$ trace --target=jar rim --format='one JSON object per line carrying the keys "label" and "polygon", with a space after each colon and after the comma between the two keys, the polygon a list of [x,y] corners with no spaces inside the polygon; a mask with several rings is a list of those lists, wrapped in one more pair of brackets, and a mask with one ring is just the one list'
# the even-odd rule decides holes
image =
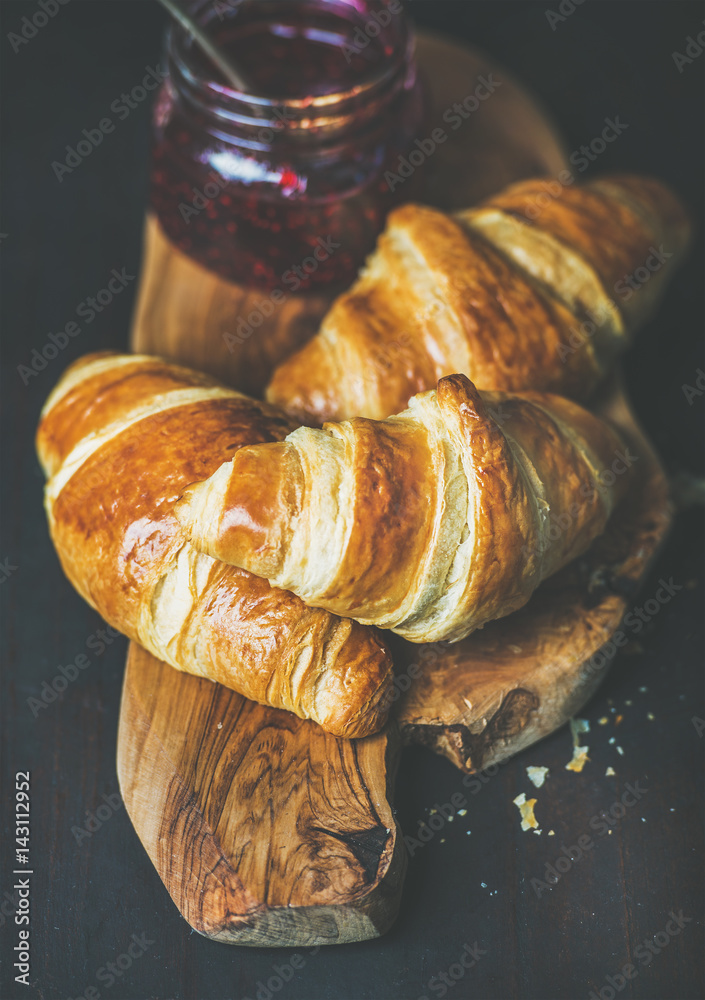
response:
{"label": "jar rim", "polygon": [[[250,107],[254,113],[252,124],[263,124],[263,114],[272,109],[290,110],[297,113],[296,118],[303,114],[309,119],[325,118],[333,112],[333,119],[337,121],[344,112],[345,106],[353,104],[363,97],[368,98],[382,91],[404,72],[406,64],[413,58],[415,43],[414,33],[406,17],[398,18],[398,33],[394,41],[393,51],[381,68],[374,67],[353,86],[323,94],[298,97],[265,96],[239,90],[226,82],[222,83],[197,71],[190,56],[192,48],[188,46],[189,34],[175,22],[168,27],[166,38],[166,56],[185,83],[195,91],[205,92],[210,95],[214,103],[222,102],[226,105]],[[357,9],[345,0],[306,0],[309,4],[329,11],[334,4],[337,14],[347,10],[354,14]],[[252,3],[262,14],[262,18],[266,19],[267,8],[281,0],[240,0],[240,3]],[[210,0],[201,0],[201,7],[211,7]],[[198,17],[200,11],[196,8],[193,15]]]}

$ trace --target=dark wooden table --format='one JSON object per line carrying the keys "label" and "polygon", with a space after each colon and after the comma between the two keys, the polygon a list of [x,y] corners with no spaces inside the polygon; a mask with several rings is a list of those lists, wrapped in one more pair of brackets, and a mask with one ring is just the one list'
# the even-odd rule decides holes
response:
{"label": "dark wooden table", "polygon": [[[411,858],[400,919],[389,935],[376,941],[318,951],[240,949],[212,943],[191,932],[170,901],[120,805],[115,768],[116,725],[126,642],[100,631],[105,626],[66,583],[47,537],[33,434],[44,398],[69,360],[92,349],[125,347],[135,285],[133,280],[42,369],[30,375],[22,368],[106,283],[113,268],[137,276],[146,188],[148,102],[119,119],[111,105],[159,62],[164,18],[156,3],[75,1],[53,13],[26,44],[12,39],[39,8],[34,2],[2,3],[4,149],[1,230],[4,322],[1,588],[3,615],[3,856],[0,871],[1,997],[215,1000],[248,997],[258,1000],[347,1000],[431,997],[528,998],[694,998],[703,996],[703,580],[701,508],[683,510],[638,603],[655,598],[662,580],[673,581],[673,596],[646,622],[631,618],[629,645],[586,710],[590,761],[580,775],[564,769],[572,753],[567,729],[471,784],[447,763],[417,748],[405,752],[398,782],[398,813],[404,831],[411,836],[459,792],[467,799],[466,812],[445,823]],[[449,31],[484,48],[530,86],[555,118],[577,158],[610,118],[627,126],[588,168],[650,171],[670,182],[702,221],[704,55],[687,38],[703,31],[703,4],[683,2],[566,3],[513,3],[436,2],[412,4],[419,24]],[[704,392],[702,349],[702,229],[698,244],[657,315],[626,359],[627,384],[641,419],[674,476],[702,475]],[[13,915],[15,773],[31,772],[31,985],[14,982],[18,931]],[[107,114],[117,119],[115,131],[59,181],[52,166]],[[541,836],[522,831],[513,798],[522,791],[536,797]],[[526,765],[545,765],[551,774],[538,791],[527,780]],[[561,877],[548,881],[549,864]]]}

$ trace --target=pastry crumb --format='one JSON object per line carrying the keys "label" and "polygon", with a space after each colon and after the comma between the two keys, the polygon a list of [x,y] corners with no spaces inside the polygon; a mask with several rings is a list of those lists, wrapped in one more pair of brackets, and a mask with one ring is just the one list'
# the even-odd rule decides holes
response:
{"label": "pastry crumb", "polygon": [[589,746],[585,746],[579,745],[579,735],[590,731],[590,725],[587,719],[573,718],[569,721],[573,744],[573,755],[571,761],[565,765],[565,769],[580,773],[589,759],[588,754]]}
{"label": "pastry crumb", "polygon": [[615,776],[616,774],[615,770],[610,766],[608,766],[605,772],[605,776]]}
{"label": "pastry crumb", "polygon": [[536,788],[542,787],[549,772],[549,768],[541,766],[526,766],[526,772],[529,779]]}
{"label": "pastry crumb", "polygon": [[590,759],[588,755],[589,746],[575,746],[573,749],[573,756],[570,762],[565,765],[565,769],[580,773],[583,769],[585,765]]}
{"label": "pastry crumb", "polygon": [[514,798],[513,802],[519,810],[521,818],[521,830],[526,831],[533,829],[540,833],[537,820],[534,814],[534,807],[537,801],[535,798],[527,800],[524,792]]}

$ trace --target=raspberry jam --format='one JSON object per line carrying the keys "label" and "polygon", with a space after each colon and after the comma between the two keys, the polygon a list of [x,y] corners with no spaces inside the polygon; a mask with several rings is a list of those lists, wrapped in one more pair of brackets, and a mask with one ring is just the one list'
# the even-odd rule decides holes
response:
{"label": "raspberry jam", "polygon": [[384,179],[385,171],[394,171],[422,127],[424,103],[413,57],[413,37],[398,0],[205,0],[193,9],[214,40],[230,56],[249,85],[247,94],[234,90],[179,26],[171,27],[167,41],[168,74],[155,104],[150,201],[165,234],[180,250],[220,276],[243,285],[272,289],[283,285],[287,292],[336,289],[350,283],[382,228],[387,212],[397,203],[418,197],[421,170],[392,192]]}

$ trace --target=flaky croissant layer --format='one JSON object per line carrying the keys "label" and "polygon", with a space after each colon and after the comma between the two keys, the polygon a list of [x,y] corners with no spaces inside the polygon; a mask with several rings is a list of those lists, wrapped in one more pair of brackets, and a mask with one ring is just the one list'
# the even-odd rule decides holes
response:
{"label": "flaky croissant layer", "polygon": [[299,427],[282,441],[243,447],[205,482],[189,487],[173,509],[198,549],[268,579],[274,585],[294,592],[308,605],[394,630],[413,642],[460,639],[487,622],[523,606],[540,582],[586,549],[601,532],[624,487],[632,457],[609,426],[565,398],[537,393],[518,395],[480,391],[463,375],[443,377],[436,389],[415,396],[406,411],[382,421],[358,418],[318,429]]}
{"label": "flaky croissant layer", "polygon": [[482,389],[546,391],[585,400],[653,309],[688,245],[690,226],[682,206],[663,183],[637,175],[614,175],[578,186],[541,178],[518,182],[476,207],[449,215],[428,207],[408,203],[394,210],[356,282],[333,303],[316,337],[275,370],[266,397],[304,423],[314,424],[360,416],[380,419],[405,408],[411,395],[434,387],[441,376],[461,371]]}
{"label": "flaky croissant layer", "polygon": [[80,359],[65,374],[44,407],[36,441],[40,460],[48,477],[45,500],[51,535],[64,571],[81,595],[112,625],[174,667],[224,684],[249,698],[312,719],[336,735],[358,737],[379,730],[386,717],[392,680],[391,657],[381,637],[373,630],[304,605],[295,595],[270,587],[265,580],[211,558],[193,548],[173,512],[173,505],[187,485],[205,479],[244,444],[281,441],[294,424],[279,412],[216,383],[208,377],[156,358],[134,355],[101,354]]}

